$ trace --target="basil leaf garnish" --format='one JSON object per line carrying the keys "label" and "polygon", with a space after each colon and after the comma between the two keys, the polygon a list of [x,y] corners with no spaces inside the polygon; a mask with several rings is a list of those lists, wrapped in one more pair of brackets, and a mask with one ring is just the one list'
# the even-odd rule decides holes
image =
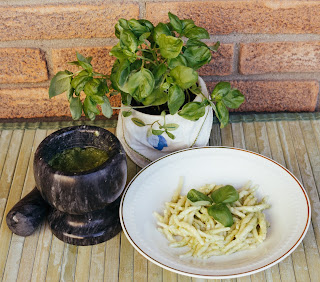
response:
{"label": "basil leaf garnish", "polygon": [[236,189],[232,186],[230,185],[226,185],[212,192],[211,196],[212,200],[216,203],[232,203],[238,200],[239,198],[239,194]]}
{"label": "basil leaf garnish", "polygon": [[222,224],[226,227],[229,227],[233,225],[233,218],[231,213],[227,206],[223,203],[218,203],[207,208],[208,214],[214,218],[214,219]]}
{"label": "basil leaf garnish", "polygon": [[212,199],[206,195],[194,189],[192,189],[188,192],[187,197],[191,202],[205,201],[209,201],[208,202],[212,203]]}

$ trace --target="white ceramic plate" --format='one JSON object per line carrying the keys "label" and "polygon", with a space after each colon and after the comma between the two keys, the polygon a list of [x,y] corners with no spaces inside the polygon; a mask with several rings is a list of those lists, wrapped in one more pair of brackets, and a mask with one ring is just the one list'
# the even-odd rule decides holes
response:
{"label": "white ceramic plate", "polygon": [[[305,190],[299,181],[285,168],[276,162],[259,154],[241,149],[222,147],[203,147],[183,150],[173,153],[155,161],[140,171],[129,184],[124,192],[120,206],[120,218],[123,230],[128,239],[138,252],[152,262],[168,270],[185,275],[202,278],[215,278],[219,279],[237,277],[251,274],[261,271],[278,263],[286,257],[299,245],[306,233],[310,222],[311,214],[310,203]],[[222,184],[230,184],[238,189],[249,180],[260,186],[257,192],[258,199],[268,194],[271,208],[265,211],[266,217],[271,225],[268,231],[266,240],[254,250],[243,251],[226,256],[216,256],[205,260],[198,258],[179,258],[179,254],[185,253],[186,249],[176,248],[169,248],[167,239],[157,230],[156,220],[152,213],[156,211],[162,214],[165,202],[170,200],[174,191],[177,187],[180,175],[184,177],[184,184],[181,194],[185,195],[189,190],[209,183]]]}

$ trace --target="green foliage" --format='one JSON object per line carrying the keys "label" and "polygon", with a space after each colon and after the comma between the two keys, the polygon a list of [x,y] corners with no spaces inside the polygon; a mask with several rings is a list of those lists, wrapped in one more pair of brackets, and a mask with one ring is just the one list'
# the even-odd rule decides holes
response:
{"label": "green foliage", "polygon": [[221,129],[228,123],[229,119],[229,113],[228,108],[236,109],[243,103],[245,99],[243,94],[241,94],[239,90],[231,88],[230,82],[219,82],[215,87],[211,95],[211,99],[210,103],[217,117],[221,124]]}
{"label": "green foliage", "polygon": [[212,192],[210,197],[194,189],[190,190],[187,195],[188,200],[196,204],[207,206],[207,210],[209,215],[222,224],[226,227],[229,227],[233,225],[233,218],[231,213],[229,209],[226,204],[235,203],[239,198],[239,193],[234,187],[230,185],[226,185]]}
{"label": "green foliage", "polygon": [[239,194],[235,188],[231,185],[226,185],[216,190],[210,195],[212,199],[215,203],[232,203],[238,200],[239,198]]}
{"label": "green foliage", "polygon": [[226,227],[231,227],[233,224],[233,218],[231,213],[228,207],[223,203],[219,203],[208,207],[208,214],[214,218],[216,220],[222,224]]}
{"label": "green foliage", "polygon": [[[91,63],[92,57],[85,57],[77,52],[77,61],[70,62],[70,64],[75,65],[83,69],[75,74],[67,70],[58,72],[51,80],[49,90],[49,97],[51,98],[64,92],[67,92],[67,97],[70,103],[70,111],[73,119],[77,120],[81,117],[82,112],[91,120],[95,119],[96,115],[100,114],[98,107],[100,104],[102,113],[109,118],[112,116],[112,109],[106,94],[109,90],[105,75],[94,73]],[[83,103],[80,97],[82,90],[86,94]]]}
{"label": "green foliage", "polygon": [[192,189],[188,192],[187,197],[191,202],[206,201],[210,203],[212,203],[212,199],[206,195],[201,192],[194,189]]}
{"label": "green foliage", "polygon": [[[69,63],[76,66],[81,70],[74,73],[67,70],[58,72],[51,80],[49,91],[50,98],[65,92],[70,103],[70,109],[73,119],[79,119],[83,113],[92,120],[101,112],[108,118],[112,116],[112,108],[107,95],[110,87],[121,94],[122,102],[125,107],[122,113],[124,117],[130,117],[132,108],[162,105],[166,104],[168,112],[172,115],[176,113],[188,120],[195,121],[204,116],[206,107],[211,106],[223,127],[229,122],[229,108],[234,109],[239,107],[244,100],[244,96],[236,89],[232,89],[229,83],[223,82],[217,84],[210,97],[204,97],[198,84],[198,69],[212,60],[212,53],[218,50],[220,43],[216,42],[214,46],[209,46],[201,39],[211,39],[208,33],[204,28],[197,26],[192,19],[181,19],[176,15],[168,12],[168,23],[158,23],[155,27],[150,21],[143,19],[119,19],[115,26],[115,34],[119,41],[109,52],[115,59],[110,76],[94,72],[91,64],[92,58],[76,53],[77,60]],[[163,124],[162,128],[150,130],[151,134],[158,135],[166,133],[170,139],[176,138],[171,132],[178,126],[171,126]],[[201,97],[201,102],[192,102],[189,98],[190,92]],[[141,120],[131,119],[138,126],[145,126]],[[131,106],[133,98],[136,106]]]}

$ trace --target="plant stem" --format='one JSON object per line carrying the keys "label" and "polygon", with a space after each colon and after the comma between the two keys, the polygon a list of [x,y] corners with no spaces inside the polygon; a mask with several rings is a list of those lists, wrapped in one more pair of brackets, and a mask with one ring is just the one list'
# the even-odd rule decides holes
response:
{"label": "plant stem", "polygon": [[150,62],[155,65],[158,65],[156,63],[149,59],[141,56],[138,56],[136,57],[146,61]]}

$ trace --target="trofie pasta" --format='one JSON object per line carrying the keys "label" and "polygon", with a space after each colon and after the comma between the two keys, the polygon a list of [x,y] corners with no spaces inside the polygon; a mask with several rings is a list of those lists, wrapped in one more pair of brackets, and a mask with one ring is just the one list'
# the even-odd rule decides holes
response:
{"label": "trofie pasta", "polygon": [[[226,227],[217,221],[208,214],[207,208],[203,206],[206,202],[202,203],[198,202],[193,203],[185,196],[180,195],[182,187],[182,177],[178,186],[170,202],[165,203],[165,209],[162,216],[154,211],[155,218],[157,218],[158,230],[164,234],[169,241],[170,247],[189,247],[188,251],[179,257],[186,257],[191,256],[203,258],[207,258],[218,255],[227,255],[239,251],[254,248],[265,240],[266,237],[268,224],[262,211],[270,207],[265,196],[260,202],[255,196],[255,192],[259,186],[253,186],[250,181],[243,187],[238,190],[239,198],[236,202],[227,205],[232,215],[234,224],[230,227]],[[207,184],[197,190],[208,196],[214,191],[223,186],[221,185]]]}

